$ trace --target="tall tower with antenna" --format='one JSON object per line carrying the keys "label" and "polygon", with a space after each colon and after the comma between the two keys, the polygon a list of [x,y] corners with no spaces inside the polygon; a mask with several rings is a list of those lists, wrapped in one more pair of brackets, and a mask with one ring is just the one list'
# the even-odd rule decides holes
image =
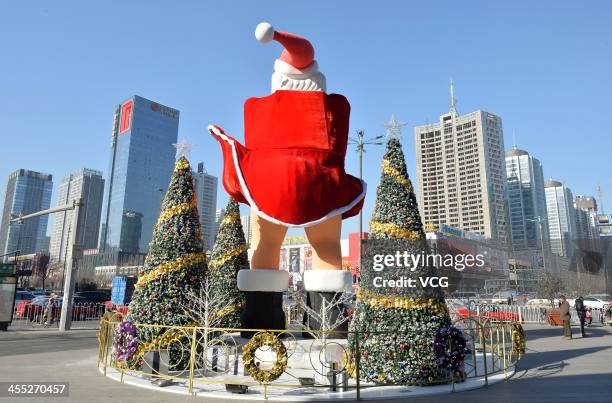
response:
{"label": "tall tower with antenna", "polygon": [[502,121],[500,117],[482,110],[478,110],[462,115],[458,114],[453,81],[450,80],[450,111],[443,114],[437,123],[418,126],[414,128],[416,158],[416,174],[419,191],[418,202],[424,224],[429,228],[439,228],[443,224],[498,240],[504,244],[508,238],[507,216],[505,210],[505,199],[506,175]]}
{"label": "tall tower with antenna", "polygon": [[603,190],[600,183],[599,185],[598,183],[598,188],[599,206],[599,213],[603,215],[605,215],[604,202]]}
{"label": "tall tower with antenna", "polygon": [[454,120],[458,115],[458,114],[456,106],[456,99],[454,95],[454,83],[452,77],[450,80],[450,112]]}

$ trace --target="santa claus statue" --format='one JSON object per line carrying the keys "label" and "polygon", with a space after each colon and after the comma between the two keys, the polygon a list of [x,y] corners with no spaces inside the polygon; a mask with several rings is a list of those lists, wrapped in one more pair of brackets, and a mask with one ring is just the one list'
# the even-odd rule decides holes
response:
{"label": "santa claus statue", "polygon": [[[288,289],[289,272],[279,269],[280,249],[288,227],[303,227],[312,249],[312,269],[303,273],[308,304],[317,311],[323,302],[334,303],[342,293],[352,287],[352,273],[341,270],[341,253],[340,240],[342,220],[357,214],[362,207],[366,189],[365,183],[345,173],[344,164],[348,138],[350,106],[346,98],[338,94],[326,94],[326,78],[319,70],[311,43],[301,36],[274,30],[270,24],[263,22],[256,27],[255,36],[261,42],[278,41],[285,49],[275,62],[270,95],[246,100],[244,105],[245,139],[244,146],[215,125],[208,126],[210,133],[220,142],[224,158],[223,186],[232,198],[251,207],[252,240],[250,245],[253,251],[249,270],[240,270],[236,284],[246,295],[246,305],[241,316],[242,329],[285,329],[285,318],[282,306],[282,293]],[[305,322],[312,329],[317,330],[322,325],[312,317]],[[329,319],[332,324],[341,313],[337,309]],[[251,336],[253,332],[243,331],[243,336]],[[346,324],[335,330],[346,330]]]}

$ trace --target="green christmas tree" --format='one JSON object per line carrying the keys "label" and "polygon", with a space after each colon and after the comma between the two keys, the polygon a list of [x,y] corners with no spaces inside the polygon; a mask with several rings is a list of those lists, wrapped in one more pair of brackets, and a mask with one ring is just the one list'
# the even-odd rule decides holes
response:
{"label": "green christmas tree", "polygon": [[[148,254],[144,264],[144,268],[139,277],[127,315],[127,320],[135,324],[182,326],[190,325],[188,317],[184,313],[184,309],[192,304],[188,296],[198,291],[207,266],[194,189],[190,164],[186,158],[182,157],[176,162],[169,187],[162,203],[162,211],[154,228]],[[135,367],[146,350],[164,348],[171,344],[176,347],[179,343],[172,343],[186,336],[180,329],[172,328],[138,327],[139,348],[129,363]],[[171,365],[177,366],[181,352],[171,347]]]}
{"label": "green christmas tree", "polygon": [[[433,384],[448,381],[449,373],[438,365],[433,347],[436,334],[440,328],[451,325],[442,290],[421,287],[418,278],[435,275],[433,268],[421,265],[412,271],[403,268],[394,270],[387,268],[380,272],[373,271],[372,258],[375,254],[393,254],[397,251],[407,250],[411,254],[427,254],[427,246],[412,184],[408,177],[405,161],[400,142],[397,138],[390,138],[382,164],[382,176],[378,187],[375,208],[370,224],[371,237],[368,243],[361,278],[360,288],[353,318],[350,327],[351,333],[349,337],[349,371],[360,354],[360,378],[379,383],[412,384]],[[374,278],[381,275],[385,278],[397,279],[403,276],[417,280],[417,287],[389,288],[374,287]],[[359,345],[359,351],[355,350],[356,340]]]}
{"label": "green christmas tree", "polygon": [[237,280],[238,270],[249,269],[249,264],[247,251],[248,247],[246,243],[240,217],[239,204],[231,199],[226,208],[212,252],[209,266],[208,279],[211,289],[211,296],[213,300],[223,299],[227,305],[221,312],[217,312],[221,322],[219,327],[240,328],[240,315],[244,302],[244,295],[237,287]]}

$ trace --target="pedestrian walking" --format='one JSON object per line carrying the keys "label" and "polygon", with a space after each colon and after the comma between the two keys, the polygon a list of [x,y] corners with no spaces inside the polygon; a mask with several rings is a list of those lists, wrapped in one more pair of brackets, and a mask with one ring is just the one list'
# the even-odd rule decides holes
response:
{"label": "pedestrian walking", "polygon": [[560,295],[559,300],[560,318],[563,322],[564,332],[564,338],[568,340],[572,340],[572,334],[570,322],[571,318],[570,307],[569,303],[564,295]]}
{"label": "pedestrian walking", "polygon": [[586,337],[585,330],[585,323],[587,312],[585,308],[583,296],[579,296],[575,301],[575,308],[577,312],[579,320],[580,325],[581,335],[582,337]]}
{"label": "pedestrian walking", "polygon": [[46,319],[44,323],[45,326],[49,326],[53,324],[54,318],[54,309],[57,298],[57,294],[53,292],[52,292],[46,306],[45,319]]}
{"label": "pedestrian walking", "polygon": [[[590,327],[592,324],[592,317],[591,308],[587,308],[585,311],[585,319],[587,327]],[[584,336],[586,336],[585,334]]]}

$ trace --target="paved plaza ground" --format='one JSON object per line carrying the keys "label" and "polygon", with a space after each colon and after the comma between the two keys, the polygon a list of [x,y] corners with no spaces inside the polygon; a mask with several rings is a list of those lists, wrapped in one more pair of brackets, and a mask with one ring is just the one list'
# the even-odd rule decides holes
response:
{"label": "paved plaza ground", "polygon": [[[561,339],[562,329],[526,325],[528,353],[519,364],[518,371],[510,381],[484,389],[432,397],[403,399],[410,402],[447,402],[451,401],[468,403],[501,402],[519,402],[523,403],[558,402],[612,402],[612,327],[600,327],[587,329],[591,337],[581,338],[574,328],[575,339],[568,341]],[[70,396],[66,398],[18,398],[15,402],[80,402],[93,403],[114,401],[119,402],[170,402],[174,403],[191,402],[205,402],[202,397],[191,397],[140,389],[105,378],[97,371],[97,332],[92,330],[78,330],[62,333],[52,330],[0,332],[0,381],[30,382],[53,381],[70,383]]]}

